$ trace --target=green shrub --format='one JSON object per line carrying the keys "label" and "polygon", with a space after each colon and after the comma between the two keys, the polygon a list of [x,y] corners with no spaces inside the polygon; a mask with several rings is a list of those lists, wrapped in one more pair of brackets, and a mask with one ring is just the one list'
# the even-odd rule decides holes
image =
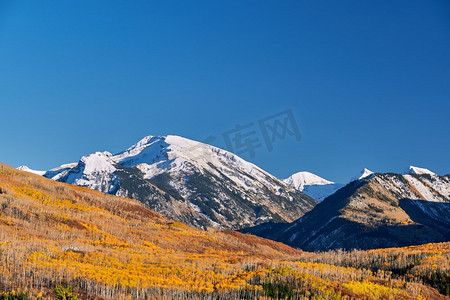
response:
{"label": "green shrub", "polygon": [[68,287],[66,288],[60,285],[57,285],[55,288],[55,300],[78,300],[78,298],[74,292],[72,287]]}
{"label": "green shrub", "polygon": [[30,299],[28,293],[21,292],[17,293],[13,291],[11,292],[0,292],[0,300],[25,300]]}
{"label": "green shrub", "polygon": [[266,296],[276,299],[291,299],[293,296],[293,289],[289,284],[281,282],[268,282],[262,284],[263,289]]}
{"label": "green shrub", "polygon": [[450,274],[445,272],[441,271],[439,269],[433,272],[428,272],[423,276],[422,277],[422,281],[426,284],[431,286],[439,290],[440,293],[446,295],[446,296],[450,296]]}

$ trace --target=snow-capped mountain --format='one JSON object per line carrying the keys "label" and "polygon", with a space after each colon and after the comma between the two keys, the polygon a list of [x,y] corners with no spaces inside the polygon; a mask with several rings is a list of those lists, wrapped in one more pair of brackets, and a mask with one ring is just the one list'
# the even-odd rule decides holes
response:
{"label": "snow-capped mountain", "polygon": [[427,169],[418,167],[410,166],[410,170],[409,174],[404,174],[403,177],[410,185],[414,187],[413,196],[412,194],[413,199],[422,199],[434,202],[439,202],[450,203],[450,180],[449,176],[440,176]]}
{"label": "snow-capped mountain", "polygon": [[345,248],[360,248],[364,249],[373,248],[401,246],[431,242],[450,241],[450,176],[440,176],[428,170],[424,173],[422,168],[412,167],[414,174],[372,173],[358,180],[354,180],[325,199],[312,210],[296,221],[290,224],[282,224],[268,223],[242,230],[242,231],[283,242],[289,245],[312,251]]}
{"label": "snow-capped mountain", "polygon": [[305,186],[316,185],[327,185],[335,183],[330,181],[329,181],[314,174],[309,172],[304,171],[293,174],[289,177],[288,178],[283,180],[283,181],[297,189],[302,190],[303,190]]}
{"label": "snow-capped mountain", "polygon": [[360,173],[351,179],[350,178],[350,182],[357,180],[362,180],[362,179],[370,177],[374,175],[374,172],[366,168],[364,168]]}
{"label": "snow-capped mountain", "polygon": [[327,197],[332,194],[339,189],[345,185],[327,180],[312,173],[304,171],[293,174],[288,178],[283,180],[284,182],[320,202]]}
{"label": "snow-capped mountain", "polygon": [[35,174],[39,175],[43,175],[47,172],[46,171],[42,171],[30,169],[28,166],[23,165],[16,168],[19,170],[24,171]]}
{"label": "snow-capped mountain", "polygon": [[402,174],[409,174],[424,175],[422,174],[436,175],[435,173],[425,168],[421,168],[413,166],[411,166]]}
{"label": "snow-capped mountain", "polygon": [[[293,174],[289,177],[283,181],[319,202],[320,202],[329,196],[335,193],[336,191],[345,186],[345,184],[332,182],[309,172],[304,171]],[[373,176],[374,172],[373,172],[366,168],[365,168],[355,176],[348,182],[351,182],[357,180],[361,180]]]}
{"label": "snow-capped mountain", "polygon": [[63,182],[92,188],[103,192],[136,199],[146,204],[152,209],[171,219],[178,220],[197,227],[206,227],[211,226],[236,229],[269,221],[288,222],[295,220],[314,207],[316,201],[254,165],[227,151],[182,137],[169,135],[170,136],[147,136],[128,149],[115,155],[108,152],[96,152],[82,157],[78,163],[65,165],[47,172],[44,176]]}

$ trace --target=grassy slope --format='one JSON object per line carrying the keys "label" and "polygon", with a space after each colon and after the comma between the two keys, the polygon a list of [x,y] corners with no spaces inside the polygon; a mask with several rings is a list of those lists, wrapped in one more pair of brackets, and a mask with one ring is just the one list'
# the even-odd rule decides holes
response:
{"label": "grassy slope", "polygon": [[[399,299],[422,295],[436,299],[440,297],[435,290],[400,277],[395,279],[371,270],[351,267],[361,262],[351,262],[344,266],[339,260],[340,254],[329,253],[329,257],[298,251],[283,244],[231,231],[202,231],[168,220],[149,210],[137,201],[108,195],[88,189],[59,183],[0,164],[0,290],[22,289],[30,291],[34,296],[41,292],[44,298],[53,298],[52,289],[56,284],[72,285],[83,298],[159,298],[208,297],[213,295],[225,298],[264,295],[279,297],[291,294],[299,296],[338,297],[342,295],[377,298],[392,295]],[[448,264],[449,244],[440,244],[438,253],[434,250],[419,259],[419,266],[422,259],[438,256],[437,260]],[[328,261],[336,265],[323,264]],[[366,258],[373,254],[366,253]]]}

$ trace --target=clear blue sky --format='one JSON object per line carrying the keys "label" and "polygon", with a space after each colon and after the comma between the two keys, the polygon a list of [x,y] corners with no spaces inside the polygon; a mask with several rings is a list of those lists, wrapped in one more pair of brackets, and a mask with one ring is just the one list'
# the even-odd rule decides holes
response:
{"label": "clear blue sky", "polygon": [[450,2],[446,0],[363,1],[359,0],[255,1],[14,1],[2,0],[0,4],[0,98],[1,108],[0,161],[15,166],[25,164],[36,169],[46,169],[77,160],[83,155],[98,150],[121,151],[146,135],[176,134],[201,141],[211,135],[217,138],[211,143],[224,148],[222,134],[239,124],[243,125],[287,109],[293,110],[302,138],[299,143],[288,137],[276,143],[272,152],[262,147],[256,150],[255,158],[243,153],[243,157],[282,178],[301,170],[308,170],[331,180],[345,181],[365,167],[381,172],[402,170],[411,164],[426,167],[440,174],[450,173]]}

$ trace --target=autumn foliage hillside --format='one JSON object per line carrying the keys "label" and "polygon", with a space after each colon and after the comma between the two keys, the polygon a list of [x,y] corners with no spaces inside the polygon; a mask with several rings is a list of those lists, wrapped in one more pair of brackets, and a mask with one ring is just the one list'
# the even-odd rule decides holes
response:
{"label": "autumn foliage hillside", "polygon": [[53,299],[55,286],[71,287],[80,299],[171,299],[175,298],[214,299],[257,298],[300,299],[304,298],[323,299],[440,299],[444,298],[450,255],[449,243],[444,243],[410,248],[347,252],[306,253],[276,242],[231,231],[202,231],[166,219],[146,208],[138,201],[108,195],[92,190],[56,182],[0,164],[0,298],[13,290],[28,292],[31,298]]}

